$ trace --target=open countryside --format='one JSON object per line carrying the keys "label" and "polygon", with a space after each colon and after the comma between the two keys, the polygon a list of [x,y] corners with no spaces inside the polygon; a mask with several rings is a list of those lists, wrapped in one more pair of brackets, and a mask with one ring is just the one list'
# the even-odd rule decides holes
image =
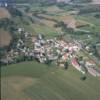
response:
{"label": "open countryside", "polygon": [[99,0],[92,0],[94,1],[88,0],[37,0],[39,1],[32,0],[26,1],[28,0],[17,0],[16,3],[12,1],[13,2],[6,2],[8,1],[2,2],[2,0],[0,2],[0,18],[0,53],[1,83],[1,100],[100,100],[100,26],[100,5],[98,4]]}

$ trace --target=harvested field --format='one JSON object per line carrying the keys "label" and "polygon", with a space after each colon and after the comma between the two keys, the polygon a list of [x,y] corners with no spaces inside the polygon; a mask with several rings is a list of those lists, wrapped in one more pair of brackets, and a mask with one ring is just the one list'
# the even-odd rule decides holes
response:
{"label": "harvested field", "polygon": [[56,6],[51,6],[53,7],[49,7],[45,10],[50,13],[56,13],[64,11]]}
{"label": "harvested field", "polygon": [[81,20],[77,20],[76,25],[77,29],[78,28],[86,26],[90,26],[91,24],[85,21]]}
{"label": "harvested field", "polygon": [[53,27],[55,26],[53,25],[57,24],[53,21],[51,21],[43,19],[42,18],[41,22],[48,26]]}
{"label": "harvested field", "polygon": [[93,4],[100,4],[100,0],[93,0],[92,3]]}
{"label": "harvested field", "polygon": [[76,28],[76,24],[75,26],[76,21],[73,16],[69,15],[63,15],[65,16],[61,16],[60,19],[62,21],[66,24],[68,25],[68,27],[72,28]]}
{"label": "harvested field", "polygon": [[3,18],[10,18],[10,15],[8,11],[4,8],[1,8],[0,6],[0,19]]}
{"label": "harvested field", "polygon": [[9,45],[12,38],[10,34],[10,33],[7,32],[3,30],[0,30],[0,47],[8,46]]}

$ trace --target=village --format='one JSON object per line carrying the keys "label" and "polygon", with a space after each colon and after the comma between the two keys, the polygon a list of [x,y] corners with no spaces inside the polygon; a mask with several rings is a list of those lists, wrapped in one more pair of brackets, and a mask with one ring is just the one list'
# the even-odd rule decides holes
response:
{"label": "village", "polygon": [[[79,71],[83,74],[86,74],[88,72],[93,76],[99,76],[100,78],[100,72],[95,68],[96,64],[92,61],[84,61],[83,59],[79,59],[78,55],[77,54],[82,48],[82,44],[76,40],[72,40],[72,42],[66,41],[62,39],[58,39],[56,36],[54,39],[46,39],[44,35],[43,34],[39,34],[35,36],[32,35],[32,33],[26,32],[25,32],[24,28],[18,28],[18,35],[19,33],[21,37],[18,40],[15,46],[15,48],[11,48],[0,61],[0,62],[2,65],[6,65],[14,63],[18,63],[24,61],[35,60],[39,62],[39,63],[50,64],[52,63],[59,67],[67,69],[69,64],[76,68]],[[27,46],[29,46],[30,45],[26,42],[29,41],[30,41],[31,46],[32,44],[31,48]]]}

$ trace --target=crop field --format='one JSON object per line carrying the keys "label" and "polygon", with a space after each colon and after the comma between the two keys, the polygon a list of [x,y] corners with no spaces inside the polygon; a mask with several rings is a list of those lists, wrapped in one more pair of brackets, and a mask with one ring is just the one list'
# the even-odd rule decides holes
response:
{"label": "crop field", "polygon": [[88,26],[92,26],[90,25],[92,24],[82,20],[77,20],[76,23],[76,27],[81,27]]}
{"label": "crop field", "polygon": [[0,32],[0,47],[7,46],[8,46],[12,38],[10,34],[10,33],[7,32],[1,29]]}
{"label": "crop field", "polygon": [[1,8],[0,6],[0,19],[3,18],[9,18],[10,16],[9,12],[4,8]]}
{"label": "crop field", "polygon": [[[87,22],[83,20],[76,19],[74,16],[64,13],[61,13],[57,16],[51,16],[42,14],[38,14],[41,16],[46,18],[53,19],[60,21],[62,21],[66,24],[71,27],[76,27],[77,28],[78,27],[91,26],[91,23]],[[55,23],[53,21],[43,20],[43,19],[40,21],[46,24],[51,27],[55,27],[54,26]]]}
{"label": "crop field", "polygon": [[49,13],[60,13],[64,11],[64,10],[61,9],[56,6],[51,6],[49,7],[45,10]]}
{"label": "crop field", "polygon": [[94,15],[88,16],[90,15],[86,15],[82,16],[76,16],[78,20],[81,19],[79,20],[83,20],[91,24],[87,27],[84,27],[82,28],[93,32],[96,31],[94,32],[99,32],[100,30],[100,19],[98,19],[94,17],[92,16]]}
{"label": "crop field", "polygon": [[33,27],[34,32],[37,34],[41,33],[48,37],[49,35],[49,37],[53,37],[57,35],[57,33],[56,35],[57,31],[51,27],[44,25],[34,24],[30,27]]}
{"label": "crop field", "polygon": [[100,0],[93,0],[93,2],[91,3],[96,4],[100,4]]}
{"label": "crop field", "polygon": [[52,65],[51,66],[47,66],[43,64],[40,64],[36,62],[25,62],[23,63],[11,65],[5,67],[5,66],[1,68],[1,88],[2,92],[1,99],[4,100],[23,100],[21,99],[28,100],[81,100],[100,100],[100,80],[99,78],[95,78],[89,75],[87,75],[87,80],[84,81],[80,80],[81,75],[82,76],[80,72],[77,71],[77,70],[70,66],[68,70],[64,70],[59,68]]}

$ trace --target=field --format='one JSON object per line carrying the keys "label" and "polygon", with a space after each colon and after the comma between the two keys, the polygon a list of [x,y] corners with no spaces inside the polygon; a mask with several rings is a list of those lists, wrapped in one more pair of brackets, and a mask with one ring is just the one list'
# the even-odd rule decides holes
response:
{"label": "field", "polygon": [[4,8],[1,8],[0,6],[0,19],[3,18],[9,18],[10,16],[9,12]]}
{"label": "field", "polygon": [[100,0],[93,0],[93,2],[91,3],[96,4],[100,4]]}
{"label": "field", "polygon": [[100,100],[100,80],[99,78],[95,78],[89,75],[87,75],[87,79],[84,81],[80,80],[81,75],[82,76],[80,72],[77,71],[77,70],[70,66],[68,70],[64,70],[56,67],[52,65],[53,66],[47,66],[43,64],[40,64],[36,62],[25,62],[23,63],[11,65],[5,67],[5,66],[1,68],[1,95],[2,93],[1,99],[4,100],[43,100]]}
{"label": "field", "polygon": [[7,32],[1,29],[0,30],[0,47],[7,46],[8,46],[10,42],[12,37],[11,37],[10,33]]}
{"label": "field", "polygon": [[100,24],[100,19],[95,18],[92,13],[91,16],[88,14],[81,16],[76,16],[76,19],[80,20],[78,19],[83,20],[91,24],[87,27],[83,27],[83,29],[90,30],[88,31],[95,32],[99,32],[100,30],[99,26]]}
{"label": "field", "polygon": [[53,14],[57,13],[60,13],[64,11],[64,10],[61,9],[56,6],[53,6],[49,7],[45,10],[50,13],[55,13]]}

